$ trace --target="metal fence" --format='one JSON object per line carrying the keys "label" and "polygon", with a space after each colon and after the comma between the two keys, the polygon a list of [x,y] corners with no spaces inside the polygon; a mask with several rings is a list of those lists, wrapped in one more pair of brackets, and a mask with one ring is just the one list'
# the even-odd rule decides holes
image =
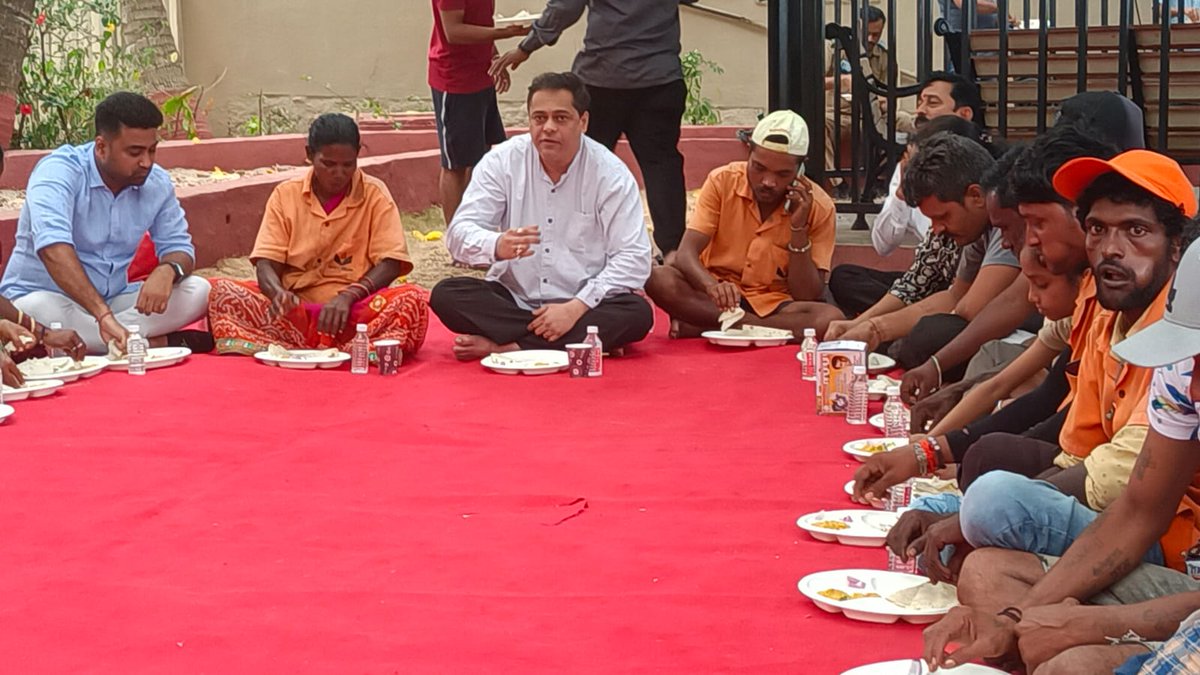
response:
{"label": "metal fence", "polygon": [[[1152,4],[1148,13],[1133,0],[1101,0],[1098,5],[1075,1],[1073,15],[1060,17],[1058,3],[1050,0],[997,1],[998,28],[977,29],[975,2],[963,2],[961,30],[952,30],[932,0],[870,2],[862,0],[834,3],[828,17],[824,0],[772,0],[769,6],[769,107],[795,109],[809,124],[811,140],[807,173],[819,180],[844,183],[849,201],[839,203],[839,212],[859,214],[856,228],[866,228],[865,214],[874,212],[903,149],[904,135],[897,133],[897,101],[917,93],[920,85],[900,86],[895,50],[897,9],[916,10],[916,81],[924,80],[933,70],[935,49],[942,53],[945,65],[978,82],[985,102],[985,120],[997,136],[1016,139],[1033,137],[1051,124],[1059,101],[1084,90],[1111,90],[1129,96],[1144,112],[1148,146],[1186,162],[1200,161],[1200,23],[1192,23],[1184,0]],[[883,9],[888,19],[883,41],[891,51],[887,72],[876,77],[863,57],[864,9],[871,3]],[[834,166],[825,167],[826,126],[830,126]],[[851,90],[844,93],[840,76],[843,62],[849,66]],[[875,114],[872,98],[885,103],[883,114]],[[852,103],[846,112],[840,103],[847,92]],[[831,91],[825,89],[825,77],[832,72]]]}

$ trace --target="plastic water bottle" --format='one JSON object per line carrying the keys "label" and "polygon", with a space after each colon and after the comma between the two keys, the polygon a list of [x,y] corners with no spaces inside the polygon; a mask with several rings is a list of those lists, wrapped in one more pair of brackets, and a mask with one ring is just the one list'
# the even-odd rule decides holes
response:
{"label": "plastic water bottle", "polygon": [[588,377],[600,377],[603,372],[603,345],[599,335],[597,326],[587,326],[587,335],[583,343],[590,345],[590,350],[588,362]]}
{"label": "plastic water bottle", "polygon": [[815,329],[811,328],[805,328],[803,332],[804,337],[801,344],[801,352],[802,379],[809,381],[816,381],[817,377],[816,368],[816,353],[818,345]]}
{"label": "plastic water bottle", "polygon": [[[47,356],[51,358],[63,357],[67,355],[63,350],[56,348],[48,348],[47,352]],[[61,322],[52,322],[50,325],[50,330],[55,331],[61,330],[62,326]]]}
{"label": "plastic water bottle", "polygon": [[127,359],[129,364],[128,371],[129,375],[135,375],[140,376],[146,373],[145,361],[148,345],[146,340],[140,333],[140,326],[132,324],[129,328],[129,335],[126,342]]}
{"label": "plastic water bottle", "polygon": [[367,324],[360,323],[356,325],[356,334],[351,343],[351,365],[350,372],[353,374],[367,374],[369,369],[369,361],[370,341],[367,332],[368,328]]}
{"label": "plastic water bottle", "polygon": [[890,438],[903,438],[909,436],[909,412],[900,399],[900,386],[890,386],[887,390],[887,398],[883,407],[884,425],[884,435]]}
{"label": "plastic water bottle", "polygon": [[853,367],[850,387],[848,407],[845,420],[850,424],[857,425],[863,425],[867,424],[868,400],[868,387],[867,368],[861,364]]}
{"label": "plastic water bottle", "polygon": [[[895,512],[908,507],[912,502],[913,482],[910,480],[894,485],[889,490],[889,494],[885,501],[886,510]],[[888,548],[888,571],[917,574],[920,567],[917,556],[905,561],[894,553]]]}

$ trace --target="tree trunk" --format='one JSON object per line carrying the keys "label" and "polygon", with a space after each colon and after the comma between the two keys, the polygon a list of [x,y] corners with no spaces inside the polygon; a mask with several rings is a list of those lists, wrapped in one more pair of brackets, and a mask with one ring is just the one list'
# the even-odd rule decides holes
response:
{"label": "tree trunk", "polygon": [[29,45],[35,0],[0,0],[0,45],[0,147],[8,148],[13,134],[17,103],[17,95],[22,79],[22,64]]}
{"label": "tree trunk", "polygon": [[136,52],[149,49],[150,55],[150,64],[141,76],[147,91],[176,93],[189,87],[177,50],[164,0],[121,0],[122,35],[128,48]]}

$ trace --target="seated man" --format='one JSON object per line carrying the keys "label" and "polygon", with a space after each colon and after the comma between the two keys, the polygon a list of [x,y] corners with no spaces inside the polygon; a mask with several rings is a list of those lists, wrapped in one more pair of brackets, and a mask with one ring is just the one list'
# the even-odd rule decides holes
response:
{"label": "seated man", "polygon": [[[1146,408],[1150,429],[1127,486],[1101,517],[1064,495],[1046,489],[1030,507],[1038,509],[1039,517],[1028,531],[1061,541],[1059,554],[1031,554],[1018,549],[990,548],[977,551],[967,557],[958,586],[961,605],[926,632],[925,656],[931,666],[949,666],[982,658],[1021,658],[1031,672],[1055,674],[1112,672],[1128,659],[1147,654],[1143,641],[1167,640],[1177,630],[1195,635],[1185,619],[1200,606],[1200,583],[1186,573],[1184,555],[1200,538],[1200,415],[1200,379],[1194,376],[1200,361],[1200,296],[1192,292],[1200,283],[1200,247],[1193,245],[1184,253],[1164,317],[1113,348],[1123,361],[1155,370]],[[1194,672],[1195,644],[1190,647],[1192,668],[1151,670],[1155,673]],[[1171,665],[1168,655],[1157,649],[1149,658]],[[1178,195],[1194,214],[1196,199]],[[1060,536],[1047,536],[1064,523],[1069,525]],[[1079,606],[1079,601],[1124,607]],[[1146,211],[1129,222],[1133,224],[1150,214]],[[1030,496],[1027,489],[1012,499]],[[962,646],[949,653],[951,642]]]}
{"label": "seated man", "polygon": [[1001,232],[991,225],[981,180],[994,163],[992,156],[976,141],[948,133],[939,134],[928,140],[908,163],[904,178],[904,194],[909,204],[918,206],[932,221],[932,232],[937,235],[948,235],[965,250],[954,282],[948,290],[937,293],[911,305],[892,311],[870,311],[851,321],[839,321],[831,324],[826,339],[863,340],[872,351],[881,344],[908,336],[924,317],[939,314],[945,319],[936,325],[928,325],[899,353],[901,365],[908,368],[918,365],[955,335],[998,293],[1010,284],[1019,272],[1016,257],[1002,246]]}
{"label": "seated man", "polygon": [[648,295],[672,317],[670,337],[695,337],[705,330],[720,329],[720,313],[741,306],[749,323],[789,330],[799,342],[804,328],[815,328],[820,336],[830,321],[844,317],[836,307],[820,302],[836,241],[836,213],[832,200],[820,187],[801,174],[808,149],[808,131],[803,118],[791,111],[775,111],[759,122],[752,135],[749,159],[712,170],[699,194],[696,208],[673,263],[653,269],[647,288]]}
{"label": "seated man", "polygon": [[[100,102],[95,111],[96,140],[81,146],[63,146],[40,161],[32,173],[17,228],[16,243],[0,284],[0,294],[11,299],[18,308],[46,323],[56,322],[82,336],[90,353],[104,353],[112,341],[123,351],[129,325],[138,325],[151,346],[187,346],[194,351],[210,351],[213,343],[208,333],[181,330],[205,315],[210,285],[205,279],[189,276],[194,266],[194,250],[185,217],[168,173],[153,163],[163,116],[149,98],[121,91]],[[148,231],[157,249],[161,263],[142,284],[128,282],[127,269],[142,238]]]}
{"label": "seated man", "polygon": [[255,354],[275,343],[288,349],[337,347],[347,352],[357,324],[366,324],[371,340],[398,339],[404,352],[412,355],[424,341],[428,320],[426,293],[413,285],[390,286],[399,277],[412,270],[399,213],[385,183],[357,169],[361,135],[354,121],[344,114],[323,114],[310,125],[306,153],[312,166],[305,176],[278,184],[270,197],[251,257],[257,271],[257,283],[214,279],[209,314],[218,353]]}
{"label": "seated man", "polygon": [[463,277],[444,280],[434,287],[429,305],[449,329],[458,334],[452,350],[460,360],[474,360],[495,352],[562,347],[584,339],[588,325],[596,326],[606,349],[617,349],[646,337],[654,321],[649,304],[638,294],[650,273],[651,250],[637,185],[626,164],[605,148],[586,136],[590,95],[578,76],[568,73],[545,73],[534,78],[527,97],[530,131],[493,148],[477,166],[460,207],[446,233],[446,245],[454,260],[470,265],[491,264],[485,280]]}
{"label": "seated man", "polygon": [[[889,193],[873,223],[871,233],[876,252],[883,256],[889,255],[905,241],[919,241],[909,272],[888,272],[851,264],[838,265],[830,274],[829,287],[836,304],[850,316],[858,315],[882,302],[910,304],[951,286],[954,268],[959,259],[960,249],[947,243],[942,237],[930,236],[930,219],[904,201],[900,189],[906,161],[902,159],[896,167],[889,186]],[[979,123],[982,106],[977,87],[961,76],[947,73],[933,73],[923,84],[917,100],[916,113],[917,135],[909,137],[907,156],[915,155],[923,139],[939,131],[950,131],[983,140]]]}

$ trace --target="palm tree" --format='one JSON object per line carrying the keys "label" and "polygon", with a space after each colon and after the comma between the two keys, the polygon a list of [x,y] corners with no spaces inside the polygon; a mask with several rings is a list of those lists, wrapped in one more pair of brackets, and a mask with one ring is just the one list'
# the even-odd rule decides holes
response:
{"label": "palm tree", "polygon": [[148,54],[149,65],[141,75],[147,91],[176,93],[189,86],[176,46],[164,0],[121,0],[121,12],[122,32],[127,48],[135,52]]}
{"label": "palm tree", "polygon": [[0,32],[0,147],[8,147],[12,136],[17,106],[17,93],[22,80],[22,65],[28,48],[33,18],[35,0],[0,0],[0,26],[5,26]]}

